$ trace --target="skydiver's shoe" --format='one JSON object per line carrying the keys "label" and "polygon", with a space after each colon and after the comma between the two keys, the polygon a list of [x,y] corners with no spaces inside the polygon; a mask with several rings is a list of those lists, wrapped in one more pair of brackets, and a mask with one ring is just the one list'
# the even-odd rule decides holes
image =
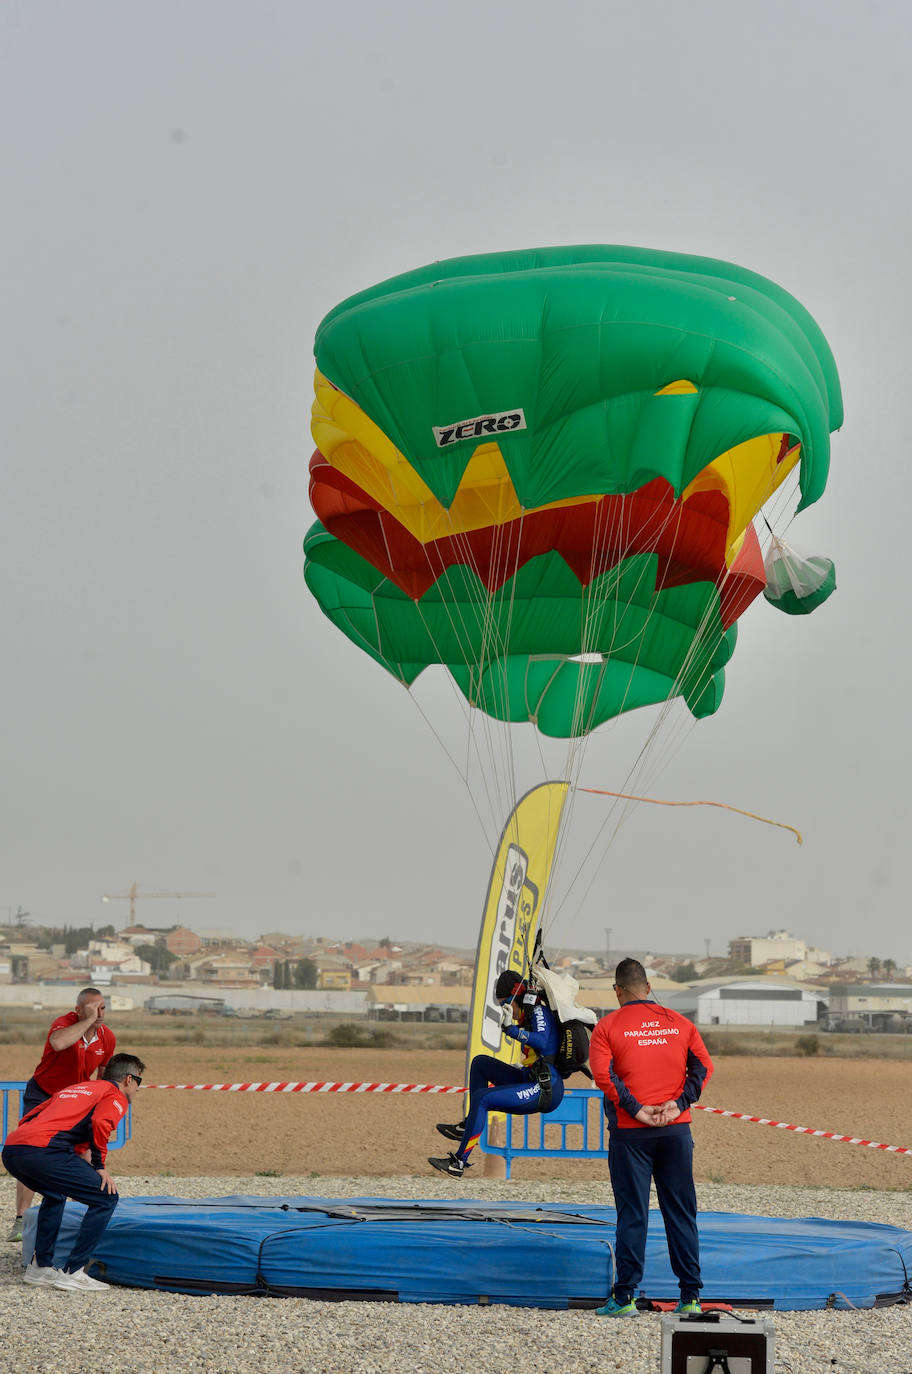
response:
{"label": "skydiver's shoe", "polygon": [[7,1237],[7,1241],[13,1243],[22,1241],[23,1237],[23,1217],[17,1215],[11,1229]]}
{"label": "skydiver's shoe", "polygon": [[453,1124],[437,1123],[436,1128],[439,1133],[450,1140],[461,1142],[464,1133],[465,1125],[465,1120],[459,1123]]}
{"label": "skydiver's shoe", "polygon": [[638,1310],[635,1303],[632,1299],[623,1304],[618,1303],[612,1295],[603,1306],[595,1309],[596,1315],[618,1318],[629,1318],[638,1316]]}
{"label": "skydiver's shoe", "polygon": [[453,1152],[444,1158],[429,1157],[428,1161],[434,1168],[455,1178],[463,1179],[466,1163]]}
{"label": "skydiver's shoe", "polygon": [[702,1307],[698,1299],[682,1300],[677,1305],[674,1310],[674,1314],[679,1315],[696,1315],[702,1313]]}

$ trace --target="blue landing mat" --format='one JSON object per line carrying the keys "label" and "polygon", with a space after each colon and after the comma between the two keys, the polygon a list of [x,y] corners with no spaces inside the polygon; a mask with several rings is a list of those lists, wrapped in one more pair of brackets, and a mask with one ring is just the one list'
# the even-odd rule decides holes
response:
{"label": "blue landing mat", "polygon": [[[615,1222],[614,1208],[500,1202],[307,1197],[263,1198],[241,1196],[196,1200],[162,1197],[122,1199],[95,1253],[96,1273],[112,1283],[186,1293],[229,1293],[339,1300],[360,1300],[462,1304],[496,1303],[543,1308],[591,1307],[603,1303],[611,1283]],[[912,1232],[880,1224],[812,1218],[789,1219],[712,1212],[699,1214],[704,1301],[789,1310],[852,1306],[869,1307],[912,1299]],[[652,1212],[641,1296],[663,1302],[678,1298],[659,1213]],[[84,1209],[68,1202],[54,1262],[66,1256]],[[32,1256],[36,1210],[26,1217],[24,1260]]]}

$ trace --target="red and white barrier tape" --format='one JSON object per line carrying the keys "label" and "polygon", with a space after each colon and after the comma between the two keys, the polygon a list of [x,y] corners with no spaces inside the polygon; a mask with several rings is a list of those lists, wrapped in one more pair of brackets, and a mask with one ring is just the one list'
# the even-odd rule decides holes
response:
{"label": "red and white barrier tape", "polygon": [[[377,1092],[399,1094],[425,1093],[451,1095],[465,1093],[464,1087],[438,1085],[341,1082],[255,1082],[224,1084],[149,1084],[150,1088],[196,1091],[287,1093],[311,1092],[320,1093],[358,1093]],[[848,1143],[899,1154],[912,1155],[912,1148],[895,1146],[856,1137],[791,1124],[780,1121],[698,1104],[693,1104],[694,1109],[720,1116],[770,1126],[799,1134]]]}
{"label": "red and white barrier tape", "polygon": [[255,1083],[214,1084],[174,1084],[148,1085],[152,1087],[181,1090],[206,1091],[283,1093],[311,1092],[324,1093],[358,1092],[460,1094],[466,1092],[463,1087],[415,1084],[367,1083],[341,1082],[283,1082]]}
{"label": "red and white barrier tape", "polygon": [[698,1103],[693,1105],[696,1109],[717,1115],[771,1126],[798,1134],[805,1134],[815,1137],[865,1146],[876,1149],[901,1154],[912,1155],[912,1148],[889,1145],[861,1138],[789,1124],[784,1122],[707,1106]]}

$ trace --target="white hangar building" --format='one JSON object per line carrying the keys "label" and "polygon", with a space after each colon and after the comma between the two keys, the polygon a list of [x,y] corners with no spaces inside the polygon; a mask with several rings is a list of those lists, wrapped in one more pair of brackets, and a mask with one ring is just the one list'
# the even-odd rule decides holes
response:
{"label": "white hangar building", "polygon": [[723,1026],[800,1028],[818,1023],[818,993],[787,984],[760,983],[753,979],[720,985],[702,992],[697,995],[696,1024],[701,1027]]}

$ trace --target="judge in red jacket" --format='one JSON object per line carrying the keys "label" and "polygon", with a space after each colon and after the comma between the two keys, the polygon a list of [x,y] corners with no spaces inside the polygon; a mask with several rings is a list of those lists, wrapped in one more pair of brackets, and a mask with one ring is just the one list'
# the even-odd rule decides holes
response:
{"label": "judge in red jacket", "polygon": [[[24,1116],[18,1127],[8,1135],[2,1154],[2,1164],[13,1177],[44,1197],[37,1218],[34,1255],[24,1275],[25,1282],[76,1291],[94,1291],[106,1286],[86,1274],[84,1268],[107,1225],[119,1199],[114,1181],[106,1169],[107,1144],[142,1081],[143,1063],[133,1055],[117,1054],[109,1061],[100,1080],[82,1082],[60,1090]],[[53,1267],[54,1251],[67,1197],[85,1204],[86,1210],[69,1255],[60,1269]],[[89,1160],[79,1153],[87,1147]]]}
{"label": "judge in red jacket", "polygon": [[699,1312],[700,1271],[696,1197],[692,1169],[693,1146],[689,1110],[713,1072],[713,1064],[697,1029],[690,1020],[648,999],[651,989],[641,962],[627,958],[617,965],[614,988],[620,1008],[598,1022],[590,1042],[590,1067],[597,1086],[603,1091],[609,1128],[609,1167],[617,1212],[616,1269],[612,1293],[598,1315],[636,1317],[635,1293],[643,1275],[649,1208],[650,1183],[654,1180],[673,1269],[680,1285],[679,1313]]}

